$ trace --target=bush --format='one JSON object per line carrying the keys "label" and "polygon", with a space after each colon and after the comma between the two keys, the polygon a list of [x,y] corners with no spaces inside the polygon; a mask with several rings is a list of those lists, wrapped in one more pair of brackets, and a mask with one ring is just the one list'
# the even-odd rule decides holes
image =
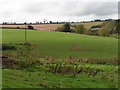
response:
{"label": "bush", "polygon": [[84,25],[81,24],[75,27],[75,32],[81,34],[83,34],[85,31]]}
{"label": "bush", "polygon": [[28,24],[28,29],[34,29],[33,26],[29,25]]}
{"label": "bush", "polygon": [[56,31],[65,32],[72,32],[74,31],[70,28],[70,24],[69,23],[65,23],[62,27],[58,27],[56,30]]}
{"label": "bush", "polygon": [[91,35],[91,29],[85,29],[84,34]]}
{"label": "bush", "polygon": [[16,47],[12,45],[2,44],[2,50],[16,50]]}
{"label": "bush", "polygon": [[70,26],[75,28],[76,26],[77,25],[72,25]]}
{"label": "bush", "polygon": [[20,27],[15,27],[18,29],[20,29]]}
{"label": "bush", "polygon": [[95,25],[95,26],[90,27],[92,28],[101,28],[103,26],[99,25]]}
{"label": "bush", "polygon": [[99,30],[99,35],[102,36],[106,37],[107,35],[107,38],[110,34],[110,31],[106,29],[101,29],[103,30]]}
{"label": "bush", "polygon": [[115,33],[119,33],[120,31],[120,20],[116,20],[116,28]]}
{"label": "bush", "polygon": [[58,31],[62,32],[63,28],[64,27],[59,27],[54,31]]}
{"label": "bush", "polygon": [[115,21],[105,21],[100,29],[98,33],[99,33],[100,36],[105,36],[103,37],[107,36],[111,36],[110,35],[115,33],[116,31],[115,32],[116,28],[115,30],[116,26],[116,25]]}
{"label": "bush", "polygon": [[62,28],[62,32],[71,32],[70,25],[69,23],[65,23]]}
{"label": "bush", "polygon": [[98,30],[92,30],[91,33],[91,35],[98,35]]}
{"label": "bush", "polygon": [[120,39],[120,35],[118,34],[114,34],[111,36],[119,39]]}

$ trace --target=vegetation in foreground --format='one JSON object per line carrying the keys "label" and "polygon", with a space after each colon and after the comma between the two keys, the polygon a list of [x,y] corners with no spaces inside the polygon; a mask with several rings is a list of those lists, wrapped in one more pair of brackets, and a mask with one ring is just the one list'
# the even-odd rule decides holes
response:
{"label": "vegetation in foreground", "polygon": [[88,63],[90,62],[80,60],[76,60],[73,58],[65,59],[63,60],[59,59],[55,59],[48,57],[40,58],[28,56],[26,52],[28,52],[28,47],[24,49],[24,50],[26,54],[23,54],[23,48],[19,53],[15,54],[16,53],[8,54],[4,53],[3,55],[7,56],[9,57],[3,57],[3,88],[118,88],[118,66],[113,64],[102,63],[98,64],[97,63],[93,61],[95,63],[93,64]]}

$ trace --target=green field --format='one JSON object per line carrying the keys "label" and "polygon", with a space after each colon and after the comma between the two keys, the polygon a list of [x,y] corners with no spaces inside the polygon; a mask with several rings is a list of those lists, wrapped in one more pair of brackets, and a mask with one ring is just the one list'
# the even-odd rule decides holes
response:
{"label": "green field", "polygon": [[[56,32],[40,31],[28,30],[27,33],[27,42],[32,44],[34,49],[32,50],[32,54],[38,56],[45,56],[62,57],[67,57],[71,56],[76,57],[89,57],[94,58],[92,57],[100,58],[98,57],[107,58],[114,58],[118,56],[118,39],[106,37],[89,36],[87,35],[74,34],[68,33]],[[3,29],[3,43],[23,43],[24,41],[24,30],[14,29],[13,30],[9,29]]]}
{"label": "green field", "polygon": [[70,25],[77,25],[82,24],[86,27],[84,28],[90,29],[92,26],[99,25],[103,24],[103,22],[83,22],[79,23],[73,23]]}
{"label": "green field", "polygon": [[[118,67],[117,63],[118,51],[118,39],[114,38],[93,36],[77,34],[69,33],[58,32],[33,30],[27,30],[27,42],[31,44],[30,46],[21,45],[21,43],[24,43],[24,29],[3,29],[2,32],[2,40],[3,44],[11,45],[15,46],[18,50],[4,50],[2,54],[10,57],[2,60],[4,62],[2,72],[3,70],[3,75],[2,79],[3,81],[3,85],[2,83],[3,88],[118,88]],[[9,62],[5,62],[4,60],[8,61]]]}

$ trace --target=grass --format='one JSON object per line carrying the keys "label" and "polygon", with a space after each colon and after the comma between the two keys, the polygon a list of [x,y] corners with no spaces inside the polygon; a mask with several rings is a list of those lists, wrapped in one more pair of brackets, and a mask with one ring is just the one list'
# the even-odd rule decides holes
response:
{"label": "grass", "polygon": [[[72,74],[55,74],[47,72],[47,73],[42,70],[43,69],[38,68],[32,71],[31,72],[28,68],[29,71],[24,70],[8,69],[3,69],[3,88],[115,88],[119,87],[117,85],[118,82],[117,79],[118,78],[117,75],[114,70],[112,70],[110,73],[109,69],[109,65],[108,67],[104,65],[106,68],[106,69],[97,75],[93,77],[94,76],[88,76],[84,73],[78,74],[75,76]],[[96,67],[99,68],[103,67],[100,65],[96,66],[92,65],[92,68],[93,66],[96,70]],[[117,69],[118,68],[113,66],[112,69]],[[7,83],[10,82],[12,83]],[[17,83],[18,82],[20,83]]]}
{"label": "grass", "polygon": [[79,23],[73,23],[70,25],[77,25],[82,24],[86,27],[84,28],[90,29],[92,26],[99,25],[103,24],[103,22],[83,22]]}
{"label": "grass", "polygon": [[[86,35],[75,34],[67,33],[55,32],[41,31],[27,30],[27,41],[32,44],[33,44],[34,48],[31,53],[34,55],[39,56],[45,56],[62,57],[71,57],[69,56],[78,57],[90,57],[101,58],[99,57],[106,58],[114,58],[118,56],[118,39],[105,37],[90,36]],[[23,43],[24,41],[24,30],[16,29],[3,29],[3,43]]]}
{"label": "grass", "polygon": [[[4,74],[3,79],[3,87],[10,88],[26,88],[24,87],[29,88],[77,88],[75,87],[80,88],[101,88],[101,87],[105,88],[109,88],[109,84],[112,84],[110,83],[106,81],[106,82],[103,80],[97,80],[97,77],[93,79],[92,77],[86,78],[83,73],[83,75],[80,75],[76,78],[72,77],[72,75],[61,75],[57,74],[57,75],[49,73],[47,73],[47,74],[43,72],[44,73],[38,72],[32,73],[31,77],[29,74],[30,73],[23,72],[25,71],[11,70],[3,70],[3,76]],[[20,77],[22,76],[23,78]],[[7,83],[10,82],[12,83]],[[19,80],[19,84],[18,82]],[[112,86],[111,88],[113,88]]]}
{"label": "grass", "polygon": [[8,57],[3,59],[2,74],[2,80],[3,82],[2,87],[5,88],[118,88],[118,66],[117,62],[118,52],[118,39],[115,38],[103,37],[92,36],[76,34],[68,33],[57,32],[41,31],[27,30],[27,40],[31,45],[29,46],[25,46],[21,44],[24,43],[24,29],[3,29],[2,31],[3,35],[2,37],[3,41],[3,45],[6,45],[6,47],[10,45],[17,48],[14,50],[4,50],[2,54]]}

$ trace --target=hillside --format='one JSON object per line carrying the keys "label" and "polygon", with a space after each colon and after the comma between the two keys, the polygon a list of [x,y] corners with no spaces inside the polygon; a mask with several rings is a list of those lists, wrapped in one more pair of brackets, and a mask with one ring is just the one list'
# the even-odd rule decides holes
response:
{"label": "hillside", "polygon": [[2,87],[5,88],[117,88],[118,86],[118,58],[117,60],[118,52],[118,39],[114,38],[105,37],[101,37],[85,35],[69,33],[59,32],[54,32],[34,30],[27,30],[27,45],[24,45],[24,29],[3,29],[2,32],[3,55],[2,58]]}
{"label": "hillside", "polygon": [[[118,39],[112,38],[103,37],[91,36],[87,35],[75,34],[67,33],[57,32],[41,31],[27,30],[27,39],[28,43],[32,44],[33,48],[34,48],[31,53],[34,55],[41,56],[45,56],[62,57],[71,57],[69,56],[78,57],[101,57],[106,58],[113,57],[117,57],[118,46]],[[5,43],[10,44],[8,43],[16,44],[23,43],[24,41],[24,29],[3,29],[3,43]]]}
{"label": "hillside", "polygon": [[[57,28],[62,26],[64,24],[28,24],[31,25],[35,28],[33,29],[40,30],[55,30]],[[88,29],[92,27],[94,25],[102,24],[104,22],[83,22],[85,23],[82,22],[80,23],[71,23],[71,25],[73,25],[84,24],[87,29],[88,27]],[[3,28],[17,28],[17,27],[21,28],[25,28],[25,25],[2,25]]]}

